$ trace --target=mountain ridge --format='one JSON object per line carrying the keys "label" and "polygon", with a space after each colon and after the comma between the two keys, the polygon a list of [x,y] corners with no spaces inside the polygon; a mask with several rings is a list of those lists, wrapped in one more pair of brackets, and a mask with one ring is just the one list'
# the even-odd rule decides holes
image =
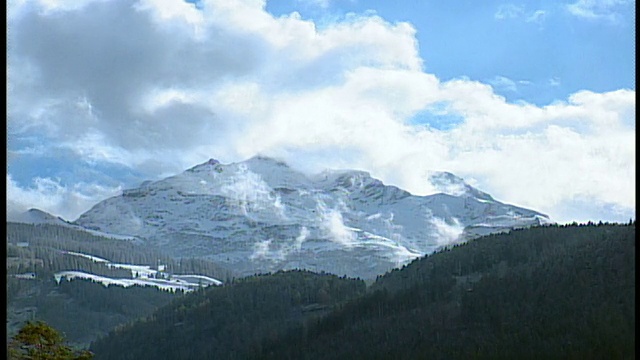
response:
{"label": "mountain ridge", "polygon": [[434,173],[430,179],[445,192],[424,196],[418,196],[374,178],[368,172],[359,170],[328,170],[312,175],[297,171],[282,161],[264,156],[255,156],[246,161],[224,164],[212,158],[181,173],[156,181],[142,183],[139,187],[125,190],[122,194],[102,201],[80,216],[73,224],[97,231],[130,235],[177,258],[198,256],[213,260],[245,275],[287,269],[299,268],[364,278],[371,278],[445,246],[484,234],[550,222],[547,216],[538,212],[499,202],[487,194],[465,183],[461,178],[446,172]]}

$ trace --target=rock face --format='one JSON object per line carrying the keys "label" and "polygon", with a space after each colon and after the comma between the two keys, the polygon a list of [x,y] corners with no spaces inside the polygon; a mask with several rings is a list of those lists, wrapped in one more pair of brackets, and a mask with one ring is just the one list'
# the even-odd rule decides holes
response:
{"label": "rock face", "polygon": [[311,176],[295,171],[282,162],[267,157],[255,157],[243,162],[224,165],[212,159],[175,176],[154,182],[145,182],[138,188],[127,190],[121,195],[99,203],[76,220],[76,224],[94,230],[134,236],[174,257],[197,257],[208,258],[228,267],[240,275],[299,268],[369,279],[446,245],[482,234],[549,222],[548,217],[537,212],[501,203],[450,173],[437,173],[430,181],[444,192],[428,196],[415,196],[399,188],[386,185],[362,171],[327,171]]}

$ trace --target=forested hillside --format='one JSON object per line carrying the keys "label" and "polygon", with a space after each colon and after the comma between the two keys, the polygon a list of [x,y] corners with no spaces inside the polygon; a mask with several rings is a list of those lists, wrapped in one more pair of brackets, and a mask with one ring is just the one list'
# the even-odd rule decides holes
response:
{"label": "forested hillside", "polygon": [[137,275],[129,269],[113,266],[106,263],[93,260],[90,256],[107,259],[119,264],[136,264],[156,268],[161,264],[164,268],[162,274],[198,274],[210,276],[226,281],[233,277],[231,272],[208,261],[200,259],[173,260],[132,241],[102,237],[70,227],[48,224],[28,224],[7,222],[7,338],[11,336],[28,320],[43,320],[61,331],[70,342],[77,345],[86,346],[100,335],[105,334],[116,326],[147,315],[160,306],[169,303],[172,299],[182,296],[182,292],[171,292],[160,290],[156,287],[131,286],[126,288],[115,285],[108,286],[88,280],[79,279],[56,281],[55,274],[64,271],[74,271],[118,279],[130,279]]}
{"label": "forested hillside", "polygon": [[295,332],[269,346],[269,358],[316,359],[334,358],[449,359],[483,358],[536,359],[547,358],[634,359],[635,349],[635,224],[629,225],[546,226],[513,231],[509,234],[490,235],[440,252],[414,262],[379,279],[368,295],[331,314],[305,335]]}
{"label": "forested hillside", "polygon": [[208,288],[188,295],[156,311],[153,315],[130,326],[119,328],[90,346],[97,359],[238,359],[263,356],[262,343],[282,338],[297,326],[302,326],[301,332],[313,326],[317,319],[349,300],[365,293],[365,283],[361,280],[348,279],[326,274],[317,274],[306,271],[289,271],[244,278],[224,287]]}
{"label": "forested hillside", "polygon": [[[183,298],[155,312],[153,316],[112,333],[91,346],[98,359],[188,359],[192,358],[285,359],[431,359],[562,358],[633,359],[635,355],[635,222],[628,224],[596,224],[538,227],[483,237],[425,257],[381,277],[364,293],[361,282],[299,272],[278,274],[253,278],[222,288],[210,288]],[[346,287],[342,284],[351,290],[340,297],[334,290]],[[319,315],[311,320],[303,315],[310,312]],[[361,296],[345,303],[344,300],[357,294]]]}

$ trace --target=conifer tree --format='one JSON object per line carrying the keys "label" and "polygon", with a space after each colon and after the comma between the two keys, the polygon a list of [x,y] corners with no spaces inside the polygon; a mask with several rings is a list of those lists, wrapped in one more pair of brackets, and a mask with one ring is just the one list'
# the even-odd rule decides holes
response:
{"label": "conifer tree", "polygon": [[7,358],[10,360],[32,359],[45,360],[88,360],[93,358],[93,354],[86,350],[76,350],[64,344],[65,339],[58,331],[41,320],[36,322],[27,322],[9,342]]}

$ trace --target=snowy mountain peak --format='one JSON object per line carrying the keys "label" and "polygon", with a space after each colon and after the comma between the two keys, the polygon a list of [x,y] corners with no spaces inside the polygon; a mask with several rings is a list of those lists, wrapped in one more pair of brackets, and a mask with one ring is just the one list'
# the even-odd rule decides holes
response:
{"label": "snowy mountain peak", "polygon": [[479,190],[469,185],[461,178],[449,172],[433,172],[429,178],[430,183],[440,192],[446,194],[459,197],[462,196],[470,196],[481,200],[490,201],[495,201],[490,195]]}
{"label": "snowy mountain peak", "polygon": [[443,193],[426,196],[415,196],[404,190],[385,184],[364,171],[352,170],[332,170],[309,176],[290,167],[284,162],[264,156],[257,156],[245,161],[225,164],[210,160],[172,177],[150,183],[144,187],[126,190],[122,195],[105,200],[82,215],[75,223],[88,228],[113,233],[127,233],[143,240],[145,244],[175,257],[206,257],[241,275],[295,268],[329,272],[363,278],[372,278],[439,248],[477,235],[540,224],[546,216],[536,212],[495,201],[488,195],[468,185],[460,178],[450,173],[434,173],[429,180]]}
{"label": "snowy mountain peak", "polygon": [[369,182],[376,179],[371,178],[370,173],[365,171],[355,170],[325,170],[314,176],[313,177],[314,180],[320,183],[342,186],[346,188],[351,187],[355,184],[365,182]]}
{"label": "snowy mountain peak", "polygon": [[40,224],[44,223],[51,224],[66,224],[67,222],[63,219],[50,214],[44,211],[34,208],[32,208],[24,212],[6,220],[11,221],[22,223]]}
{"label": "snowy mountain peak", "polygon": [[220,162],[216,159],[210,158],[210,159],[203,163],[197,165],[193,167],[186,170],[187,172],[191,172],[208,171],[214,167],[219,166]]}
{"label": "snowy mountain peak", "polygon": [[257,165],[259,164],[265,166],[273,166],[284,167],[288,168],[290,166],[283,161],[270,157],[262,155],[257,155],[243,162],[249,165]]}

